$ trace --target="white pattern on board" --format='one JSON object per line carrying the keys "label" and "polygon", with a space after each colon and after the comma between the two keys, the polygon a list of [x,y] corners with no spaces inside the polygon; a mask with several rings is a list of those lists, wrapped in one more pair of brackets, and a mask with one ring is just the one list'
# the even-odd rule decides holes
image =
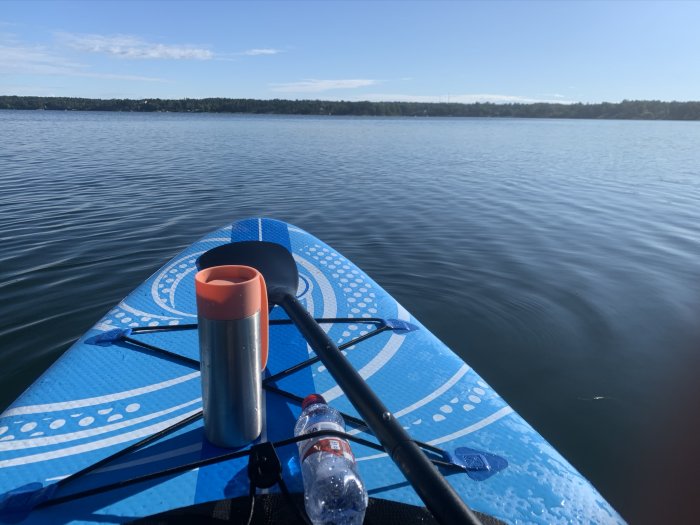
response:
{"label": "white pattern on board", "polygon": [[[441,443],[455,439],[484,428],[489,425],[497,421],[508,414],[513,413],[513,408],[506,406],[493,414],[475,423],[456,432],[428,441],[428,444],[433,445],[437,445]],[[365,461],[387,457],[387,453],[380,453],[356,458],[356,461]]]}
{"label": "white pattern on board", "polygon": [[[195,265],[184,270],[178,274],[173,283],[171,283],[169,296],[170,304],[175,308],[175,295],[177,288],[179,284],[185,277],[191,273],[196,270]],[[192,315],[196,317],[196,312]]]}
{"label": "white pattern on board", "polygon": [[126,299],[120,303],[116,308],[121,308],[129,312],[138,317],[147,317],[156,319],[167,320],[172,320],[177,318],[172,316],[167,316],[150,313],[139,310],[130,306],[131,305],[126,304]]}
{"label": "white pattern on board", "polygon": [[[197,257],[202,254],[206,250],[199,250],[201,251],[191,252],[165,266],[154,280],[151,286],[151,296],[156,304],[167,311],[181,316],[192,317],[196,317],[196,312],[183,312],[174,308],[174,294],[177,287],[184,277],[195,269],[194,262]],[[231,242],[230,238],[216,237],[204,239],[195,245],[205,242],[210,243],[227,243]],[[169,288],[159,289],[164,279],[172,278],[173,274],[175,277]],[[167,304],[160,295],[161,291],[169,294],[168,298],[172,304]]]}
{"label": "white pattern on board", "polygon": [[162,308],[170,312],[181,316],[192,317],[196,317],[196,313],[188,312],[182,312],[167,304],[160,295],[160,292],[169,293],[168,298],[174,297],[174,291],[180,281],[173,283],[172,290],[169,288],[163,288],[161,291],[162,280],[173,273],[177,273],[177,266],[184,261],[195,259],[205,251],[198,251],[187,255],[176,260],[165,267],[154,280],[151,286],[151,296],[155,303]]}
{"label": "white pattern on board", "polygon": [[[440,396],[447,391],[453,386],[469,371],[470,367],[464,363],[457,371],[457,372],[438,388],[426,396],[412,404],[395,412],[393,417],[398,418],[410,413],[425,405]],[[348,432],[350,434],[356,434],[363,431],[359,429],[353,429]]]}
{"label": "white pattern on board", "polygon": [[[323,297],[323,312],[319,314],[323,317],[335,317],[337,313],[337,304],[334,290],[327,278],[319,268],[303,257],[297,254],[293,254],[295,261],[308,271],[318,285]],[[310,312],[314,315],[319,315],[315,312]]]}
{"label": "white pattern on board", "polygon": [[445,442],[450,441],[481,429],[498,420],[514,412],[510,406],[505,406],[493,414],[477,422],[462,429],[444,436],[428,441],[429,445],[437,445]]}
{"label": "white pattern on board", "polygon": [[[357,371],[363,379],[367,379],[378,371],[396,354],[405,339],[405,335],[401,335],[393,333],[385,345],[365,366]],[[338,385],[322,393],[324,398],[328,402],[341,396],[344,394],[342,390]],[[397,319],[409,321],[410,315],[400,304],[396,303],[398,310]]]}
{"label": "white pattern on board", "polygon": [[[313,279],[307,277],[308,288],[304,294],[303,299],[305,303],[306,310],[314,317],[314,305],[313,294],[314,288]],[[299,289],[299,285],[297,288],[297,294]]]}
{"label": "white pattern on board", "polygon": [[113,445],[133,440],[147,436],[169,427],[200,411],[197,409],[180,415],[153,425],[108,438],[84,444],[43,453],[14,458],[7,460],[0,461],[0,469],[20,465],[24,465],[77,454],[81,454]]}
{"label": "white pattern on board", "polygon": [[[0,444],[0,451],[5,450],[19,450],[43,446],[54,445],[110,432],[131,426],[137,425],[143,422],[152,420],[202,401],[200,397],[185,403],[143,416],[118,423],[70,433],[55,435],[32,439],[19,440],[9,443],[4,443]],[[79,426],[89,426],[95,419],[89,416],[80,420]]]}
{"label": "white pattern on board", "polygon": [[10,409],[2,414],[3,417],[68,410],[82,407],[93,406],[129,398],[139,395],[156,391],[176,385],[199,377],[201,372],[194,372],[189,374],[165,381],[130,390],[95,397],[79,399],[63,402],[23,406]]}

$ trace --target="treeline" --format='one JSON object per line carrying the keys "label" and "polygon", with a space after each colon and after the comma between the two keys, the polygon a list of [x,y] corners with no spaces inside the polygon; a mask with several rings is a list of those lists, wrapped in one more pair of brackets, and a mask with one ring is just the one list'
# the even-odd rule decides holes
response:
{"label": "treeline", "polygon": [[700,120],[700,102],[624,101],[619,103],[571,104],[543,103],[510,103],[506,104],[486,103],[443,103],[343,101],[297,100],[274,99],[270,100],[217,98],[194,99],[111,99],[107,100],[82,98],[50,97],[0,96],[0,109],[147,112],[197,112],[310,115],[383,116],[440,117],[490,117],[612,119],[673,120]]}

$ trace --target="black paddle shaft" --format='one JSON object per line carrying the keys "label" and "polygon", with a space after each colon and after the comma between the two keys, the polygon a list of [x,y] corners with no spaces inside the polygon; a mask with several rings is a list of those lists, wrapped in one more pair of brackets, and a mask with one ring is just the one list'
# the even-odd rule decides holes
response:
{"label": "black paddle shaft", "polygon": [[441,524],[480,524],[479,520],[463,501],[394,417],[325,332],[294,296],[287,294],[279,303],[294,323],[348,398],[425,504],[428,509]]}
{"label": "black paddle shaft", "polygon": [[253,267],[262,273],[266,283],[270,307],[275,304],[282,307],[390,456],[438,522],[442,524],[465,524],[480,525],[480,521],[461,499],[451,486],[412,439],[319,325],[295,297],[298,284],[298,268],[290,251],[280,244],[264,241],[243,241],[223,245],[212,249],[200,256],[197,262],[198,269],[227,264],[241,264]]}

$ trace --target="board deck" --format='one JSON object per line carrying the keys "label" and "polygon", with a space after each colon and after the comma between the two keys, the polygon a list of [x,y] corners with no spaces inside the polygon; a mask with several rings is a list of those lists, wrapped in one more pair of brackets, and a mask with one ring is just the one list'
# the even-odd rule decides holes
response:
{"label": "board deck", "polygon": [[[33,483],[47,486],[201,410],[201,391],[198,368],[121,341],[96,344],[97,337],[112,330],[142,327],[174,327],[196,322],[194,279],[196,258],[209,249],[232,241],[263,240],[287,246],[296,261],[300,273],[297,297],[315,317],[349,319],[322,326],[340,345],[378,328],[369,318],[411,322],[417,330],[388,330],[344,350],[350,361],[414,438],[489,463],[493,470],[448,474],[448,480],[471,508],[510,523],[622,523],[622,519],[589,482],[512,409],[480,376],[426,329],[374,281],[342,255],[307,232],[280,221],[254,218],[240,221],[209,234],[179,254],[111,310],[0,416],[0,495]],[[188,505],[248,494],[247,459],[242,457],[11,517],[28,523],[57,522],[122,522]],[[199,420],[56,490],[54,498],[225,453],[205,441]],[[421,501],[386,454],[353,444],[360,472],[371,496],[419,505]],[[322,364],[316,363],[278,381],[276,387],[300,396],[319,391],[333,407],[349,414],[358,415]],[[294,326],[273,324],[270,328],[270,354],[266,377],[307,359],[312,353]],[[300,408],[297,403],[270,391],[264,391],[264,427],[260,441],[290,438]],[[130,337],[193,359],[199,359],[196,329],[134,334]],[[292,492],[303,491],[295,445],[279,448],[286,482]],[[270,313],[273,320],[286,317],[278,306]],[[370,439],[360,428],[349,432]]]}

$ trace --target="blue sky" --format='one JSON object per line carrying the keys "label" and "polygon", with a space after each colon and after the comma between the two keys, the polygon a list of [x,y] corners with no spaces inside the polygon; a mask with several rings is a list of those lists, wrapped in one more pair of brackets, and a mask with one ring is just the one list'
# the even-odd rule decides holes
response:
{"label": "blue sky", "polygon": [[349,100],[486,101],[614,102],[626,99],[700,100],[700,2],[578,2],[570,1],[528,2],[411,1],[401,2],[246,2],[124,1],[120,2],[0,1],[0,94],[118,98],[177,98],[226,97]]}

